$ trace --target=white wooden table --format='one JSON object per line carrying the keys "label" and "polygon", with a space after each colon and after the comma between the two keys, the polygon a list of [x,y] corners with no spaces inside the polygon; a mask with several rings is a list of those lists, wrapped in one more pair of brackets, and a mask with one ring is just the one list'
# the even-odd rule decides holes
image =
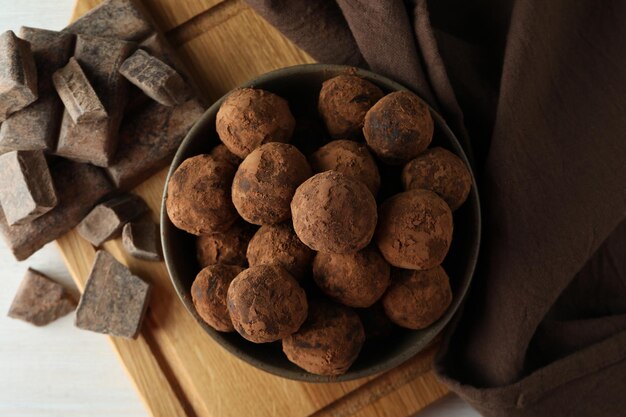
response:
{"label": "white wooden table", "polygon": [[[48,245],[26,261],[19,263],[15,261],[9,250],[0,242],[0,416],[15,417],[74,417],[148,416],[132,386],[104,336],[76,329],[73,325],[73,315],[69,315],[43,328],[37,328],[21,321],[9,319],[6,315],[16,290],[27,267],[33,267],[70,286],[75,288],[54,243]],[[17,33],[20,26],[28,26],[56,30],[62,29],[69,20],[74,0],[0,0],[0,32],[11,29]],[[448,416],[453,417],[473,417],[478,415],[459,399],[452,395],[421,412],[420,417]]]}

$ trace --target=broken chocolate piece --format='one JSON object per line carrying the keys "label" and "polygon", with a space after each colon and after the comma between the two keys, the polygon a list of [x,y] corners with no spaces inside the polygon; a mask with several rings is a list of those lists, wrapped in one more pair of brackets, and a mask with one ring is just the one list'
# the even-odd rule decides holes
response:
{"label": "broken chocolate piece", "polygon": [[158,102],[166,106],[172,106],[181,104],[191,97],[191,93],[187,85],[180,75],[171,67],[160,60],[139,49],[135,53],[125,60],[120,69],[120,73],[128,80],[143,91],[146,95]]}
{"label": "broken chocolate piece", "polygon": [[28,268],[26,273],[19,287],[9,310],[8,316],[15,319],[19,319],[30,323],[36,326],[44,326],[66,315],[75,310],[76,306],[76,302],[70,293],[60,284],[34,269]]}
{"label": "broken chocolate piece", "polygon": [[120,39],[137,41],[146,37],[154,30],[153,26],[146,15],[136,3],[130,0],[108,0],[103,2],[97,7],[82,16],[63,30],[77,34],[84,34],[103,37],[111,37]]}
{"label": "broken chocolate piece", "polygon": [[78,233],[85,239],[95,246],[99,246],[104,242],[119,236],[125,224],[141,215],[147,211],[148,207],[142,198],[134,194],[128,194],[111,199],[96,206],[79,224],[77,228]]}
{"label": "broken chocolate piece", "polygon": [[28,222],[52,210],[58,204],[57,196],[43,151],[13,151],[0,156],[0,201],[7,223],[11,225]]}
{"label": "broken chocolate piece", "polygon": [[63,108],[62,104],[54,90],[52,83],[52,74],[64,65],[73,53],[74,41],[74,35],[66,33],[26,27],[22,27],[19,32],[19,37],[30,42],[37,71],[38,100],[20,111],[12,114],[0,127],[0,148],[6,151],[15,150],[51,150],[55,149]]}
{"label": "broken chocolate piece", "polygon": [[147,309],[150,291],[150,285],[130,272],[127,267],[118,262],[114,257],[107,252],[102,250],[97,253],[76,313],[76,326],[82,329],[127,338],[136,338],[139,332],[143,318]]}
{"label": "broken chocolate piece", "polygon": [[0,34],[0,122],[3,122],[11,114],[27,106],[35,101],[38,97],[36,69],[29,42],[17,38],[11,30]]}
{"label": "broken chocolate piece", "polygon": [[190,129],[205,111],[198,100],[193,99],[183,104],[173,107],[168,107],[152,101],[144,108],[125,119],[120,132],[120,141],[117,152],[112,162],[106,169],[115,185],[119,188],[127,190],[135,186],[156,172],[167,164]]}
{"label": "broken chocolate piece", "polygon": [[76,123],[93,123],[104,119],[108,116],[104,107],[76,59],[71,57],[67,65],[53,74],[53,82],[56,90],[72,120]]}
{"label": "broken chocolate piece", "polygon": [[2,211],[0,209],[0,232],[17,260],[23,260],[27,258],[47,243],[59,238],[78,224],[97,202],[113,190],[112,186],[101,169],[87,164],[81,164],[66,160],[60,160],[51,167],[51,174],[57,191],[58,203],[54,209],[38,218],[26,224],[9,226]]}
{"label": "broken chocolate piece", "polygon": [[127,90],[128,84],[124,77],[118,72],[122,61],[135,49],[135,44],[118,40],[79,35],[76,42],[75,57],[107,111],[109,118],[92,123],[78,124],[74,123],[68,112],[64,112],[56,153],[58,155],[81,162],[87,162],[100,166],[107,166],[117,147],[118,132],[127,98]]}
{"label": "broken chocolate piece", "polygon": [[158,225],[152,222],[130,222],[124,226],[122,234],[122,243],[127,252],[135,258],[152,261],[160,261],[162,258],[160,247],[159,230]]}

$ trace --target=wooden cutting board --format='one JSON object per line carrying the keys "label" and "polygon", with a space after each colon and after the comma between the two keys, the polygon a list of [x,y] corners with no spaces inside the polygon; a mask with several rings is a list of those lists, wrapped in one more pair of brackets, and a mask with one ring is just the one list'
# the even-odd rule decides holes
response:
{"label": "wooden cutting board", "polygon": [[[229,354],[203,332],[179,300],[170,281],[164,264],[136,260],[125,254],[118,239],[105,244],[105,248],[135,273],[153,284],[154,289],[149,311],[140,336],[134,341],[108,338],[150,413],[160,417],[193,416],[203,417],[284,416],[290,417],[319,416],[407,417],[448,392],[435,378],[430,370],[435,349],[431,348],[396,369],[376,377],[343,383],[314,384],[291,381],[262,372]],[[309,56],[281,35],[240,0],[143,0],[143,3],[185,61],[206,97],[213,101],[237,85],[260,74],[285,66],[315,62]],[[63,257],[77,285],[82,290],[95,254],[93,247],[78,236],[75,231],[58,240]],[[146,200],[156,221],[166,174],[165,169],[134,190]],[[100,0],[78,0],[73,17],[77,17],[98,4]]]}

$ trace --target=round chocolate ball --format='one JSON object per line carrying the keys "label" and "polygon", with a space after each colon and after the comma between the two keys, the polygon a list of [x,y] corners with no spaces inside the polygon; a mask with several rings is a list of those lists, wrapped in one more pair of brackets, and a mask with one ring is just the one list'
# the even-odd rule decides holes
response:
{"label": "round chocolate ball", "polygon": [[243,271],[231,282],[227,295],[227,303],[230,317],[236,331],[249,341],[256,343],[263,343],[272,342],[288,336],[298,330],[307,317],[308,306],[305,292],[291,275],[281,267],[274,265],[260,265],[251,267]]}
{"label": "round chocolate ball", "polygon": [[385,259],[392,265],[401,268],[421,270],[430,269],[440,264],[445,257],[451,244],[453,229],[453,218],[449,206],[436,194],[427,190],[410,190],[391,197],[381,205],[380,218],[376,233],[376,242]]}
{"label": "round chocolate ball", "polygon": [[291,145],[280,143],[269,143],[261,146],[248,155],[240,165],[234,177],[232,189],[232,199],[235,207],[243,219],[250,223],[261,225],[277,224],[291,218],[290,203],[297,187],[311,176],[311,170],[306,159],[298,149]]}
{"label": "round chocolate ball", "polygon": [[330,135],[335,138],[354,138],[359,136],[362,130],[366,113],[384,94],[380,88],[358,76],[352,75],[340,75],[324,82],[319,96],[318,110]]}
{"label": "round chocolate ball", "polygon": [[248,154],[261,145],[270,142],[289,142],[295,127],[295,120],[289,109],[288,101],[274,94],[260,89],[248,88],[234,90],[223,102],[216,116],[216,130],[221,140],[232,153],[241,158],[245,158]]}
{"label": "round chocolate ball", "polygon": [[377,165],[365,144],[347,140],[336,140],[320,148],[309,157],[309,161],[314,172],[318,173],[331,170],[340,172],[351,178],[361,181],[369,188],[373,195],[377,195],[381,180]]}
{"label": "round chocolate ball", "polygon": [[247,249],[247,258],[250,266],[263,265],[277,265],[282,267],[286,270],[295,278],[300,281],[308,273],[313,255],[311,249],[302,243],[295,233],[290,223],[284,223],[277,225],[262,226],[251,239]]}
{"label": "round chocolate ball", "polygon": [[421,99],[414,94],[406,91],[402,91],[388,94],[376,103],[368,112],[365,119],[363,132],[368,145],[384,162],[394,165],[399,165],[415,157],[426,149],[432,140],[434,128],[434,123],[428,107]]}
{"label": "round chocolate ball", "polygon": [[468,169],[460,158],[448,150],[438,147],[427,150],[406,164],[402,172],[402,182],[405,189],[425,189],[433,191],[443,198],[453,211],[463,204],[469,194],[472,184],[472,179]]}
{"label": "round chocolate ball", "polygon": [[187,159],[176,169],[169,181],[167,189],[166,208],[169,218],[176,227],[195,235],[208,234],[226,230],[234,223],[238,216],[232,203],[231,192],[231,186],[235,170],[232,165],[209,155],[199,155]]}
{"label": "round chocolate ball", "polygon": [[234,329],[228,311],[226,299],[228,289],[231,282],[239,273],[243,271],[242,267],[230,265],[216,264],[202,269],[193,282],[191,289],[191,294],[193,303],[198,314],[205,322],[218,331],[227,332],[232,332]]}
{"label": "round chocolate ball", "polygon": [[431,325],[443,315],[448,308],[452,300],[452,294],[447,274],[441,266],[437,266],[431,269],[421,271],[413,270],[395,269],[392,273],[392,283],[382,300],[386,315],[397,325],[411,329],[423,329]]}
{"label": "round chocolate ball", "polygon": [[196,241],[197,257],[199,264],[203,267],[216,264],[225,264],[232,265],[247,266],[246,251],[250,240],[255,232],[254,227],[242,221],[238,221],[226,231],[203,235],[199,236]]}
{"label": "round chocolate ball", "polygon": [[313,277],[319,288],[330,297],[350,307],[366,308],[374,304],[384,293],[390,282],[390,266],[380,254],[376,246],[369,246],[362,250],[351,254],[317,253],[313,263]]}
{"label": "round chocolate ball", "polygon": [[354,311],[347,307],[326,301],[319,300],[311,302],[308,319],[297,332],[282,340],[283,351],[291,362],[311,373],[321,375],[340,375],[345,373],[357,358],[365,339],[364,329],[358,316]]}
{"label": "round chocolate ball", "polygon": [[223,160],[229,163],[235,167],[238,167],[242,160],[241,158],[234,154],[222,143],[217,145],[211,150],[210,155],[217,159]]}
{"label": "round chocolate ball", "polygon": [[298,187],[291,203],[291,207],[294,229],[301,241],[314,250],[322,252],[341,253],[354,253],[366,247],[371,240],[375,230],[377,221],[377,209],[375,200],[372,194],[364,184],[336,171],[328,171],[315,175]]}

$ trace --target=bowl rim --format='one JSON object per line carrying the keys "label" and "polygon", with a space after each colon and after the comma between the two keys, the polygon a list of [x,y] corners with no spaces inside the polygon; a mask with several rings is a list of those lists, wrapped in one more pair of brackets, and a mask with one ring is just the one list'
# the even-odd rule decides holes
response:
{"label": "bowl rim", "polygon": [[200,318],[195,309],[191,297],[187,297],[187,289],[181,279],[175,278],[177,274],[174,270],[174,258],[165,244],[169,238],[169,232],[165,226],[169,220],[166,210],[167,191],[170,178],[184,159],[183,154],[188,145],[204,127],[203,121],[217,111],[226,97],[233,91],[239,88],[251,87],[288,76],[305,73],[317,75],[321,72],[338,73],[343,72],[365,78],[381,85],[386,89],[394,91],[409,91],[418,94],[402,85],[386,77],[365,69],[344,65],[314,63],[316,64],[303,64],[280,68],[260,75],[230,90],[212,104],[195,123],[178,147],[169,167],[162,194],[160,212],[160,233],[162,249],[168,274],[178,296],[188,312],[210,337],[229,353],[258,369],[280,377],[303,382],[315,382],[319,383],[348,381],[386,372],[409,360],[430,345],[460,311],[475,273],[482,240],[482,215],[479,195],[475,178],[473,165],[468,159],[466,152],[454,133],[439,113],[424,100],[437,124],[443,131],[445,135],[462,154],[456,153],[468,167],[472,180],[471,195],[475,205],[476,237],[471,253],[467,253],[468,263],[467,271],[468,277],[457,289],[462,294],[455,303],[453,302],[443,316],[427,328],[432,331],[432,336],[416,343],[408,351],[402,352],[376,365],[354,372],[350,372],[337,376],[316,375],[302,370],[292,371],[259,359],[238,348],[222,337],[221,333],[211,328]]}

